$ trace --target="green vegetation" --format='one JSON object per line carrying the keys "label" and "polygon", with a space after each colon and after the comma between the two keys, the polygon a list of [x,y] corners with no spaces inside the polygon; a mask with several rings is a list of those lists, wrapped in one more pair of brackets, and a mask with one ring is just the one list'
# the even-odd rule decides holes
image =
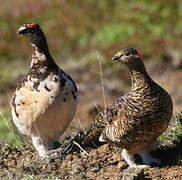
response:
{"label": "green vegetation", "polygon": [[[167,45],[174,46],[174,44],[167,44],[173,40],[179,40],[182,34],[182,26],[181,17],[182,6],[180,0],[170,0],[167,2],[163,0],[154,1],[146,0],[141,0],[136,2],[132,1],[127,1],[113,0],[109,1],[105,0],[98,1],[94,0],[88,0],[84,1],[76,0],[71,2],[53,1],[45,1],[41,0],[35,3],[31,3],[31,1],[26,1],[26,3],[21,0],[17,1],[13,0],[10,4],[10,0],[6,2],[2,2],[0,17],[0,22],[2,34],[0,54],[0,59],[6,61],[17,59],[23,59],[29,49],[26,43],[22,43],[20,38],[16,36],[16,29],[22,24],[26,22],[39,22],[48,36],[51,48],[57,58],[66,57],[78,57],[96,49],[102,52],[106,58],[110,58],[113,53],[113,47],[117,44],[118,48],[128,46],[135,46],[142,49],[143,53],[151,53],[156,52],[156,56],[161,57],[161,50],[167,50]],[[17,50],[17,44],[19,48]]]}
{"label": "green vegetation", "polygon": [[0,139],[4,139],[8,141],[9,142],[15,143],[17,146],[21,146],[23,142],[21,139],[23,139],[18,135],[16,134],[18,134],[16,129],[11,121],[11,115],[9,111],[10,110],[3,108],[5,109],[1,109],[0,114]]}
{"label": "green vegetation", "polygon": [[162,142],[167,143],[179,143],[181,141],[182,135],[181,137],[182,131],[182,124],[179,120],[179,116],[177,115],[173,115],[173,120],[170,124],[170,128],[167,129],[159,138]]}

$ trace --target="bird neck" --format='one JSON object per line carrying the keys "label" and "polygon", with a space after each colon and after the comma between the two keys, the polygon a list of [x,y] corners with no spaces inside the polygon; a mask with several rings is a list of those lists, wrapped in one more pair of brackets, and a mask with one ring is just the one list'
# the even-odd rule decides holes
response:
{"label": "bird neck", "polygon": [[39,39],[37,39],[31,40],[31,44],[34,50],[34,53],[32,57],[31,67],[36,66],[39,64],[45,65],[54,64],[55,64],[53,59],[49,51],[48,45],[46,40],[44,36],[43,38]]}
{"label": "bird neck", "polygon": [[130,72],[132,83],[131,91],[135,91],[142,90],[142,89],[147,87],[150,86],[153,81],[152,80],[148,74],[147,73],[145,69],[145,67],[139,70],[135,69],[130,70]]}

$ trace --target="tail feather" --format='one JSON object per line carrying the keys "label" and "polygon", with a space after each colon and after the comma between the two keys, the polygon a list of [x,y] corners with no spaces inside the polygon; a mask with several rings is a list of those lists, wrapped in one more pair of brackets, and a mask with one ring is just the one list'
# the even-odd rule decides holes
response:
{"label": "tail feather", "polygon": [[89,143],[94,141],[98,141],[101,134],[101,130],[97,129],[98,130],[92,129],[90,129],[84,139],[82,143],[83,144],[89,144]]}

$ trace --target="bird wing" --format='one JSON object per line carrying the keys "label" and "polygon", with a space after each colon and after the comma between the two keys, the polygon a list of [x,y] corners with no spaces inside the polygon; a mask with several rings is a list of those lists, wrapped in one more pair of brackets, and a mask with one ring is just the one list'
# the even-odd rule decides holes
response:
{"label": "bird wing", "polygon": [[115,121],[119,118],[120,114],[122,114],[123,104],[126,95],[114,102],[106,108],[101,112],[100,111],[96,117],[95,116],[88,131],[83,141],[84,144],[87,144],[91,142],[91,141],[98,140],[103,131],[108,124],[110,124]]}

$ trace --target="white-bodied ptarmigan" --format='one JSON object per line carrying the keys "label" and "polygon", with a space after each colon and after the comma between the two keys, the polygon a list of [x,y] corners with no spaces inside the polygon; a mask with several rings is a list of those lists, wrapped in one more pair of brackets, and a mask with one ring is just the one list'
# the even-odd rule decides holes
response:
{"label": "white-bodied ptarmigan", "polygon": [[13,119],[14,123],[20,132],[31,140],[35,148],[38,152],[40,156],[45,156],[48,151],[53,149],[53,143],[58,140],[67,128],[70,123],[74,117],[76,111],[78,98],[77,88],[72,78],[61,69],[57,66],[50,53],[45,36],[39,25],[34,23],[22,25],[16,33],[27,37],[33,47],[34,51],[32,57],[31,66],[28,72],[18,83],[11,102],[12,114]]}

